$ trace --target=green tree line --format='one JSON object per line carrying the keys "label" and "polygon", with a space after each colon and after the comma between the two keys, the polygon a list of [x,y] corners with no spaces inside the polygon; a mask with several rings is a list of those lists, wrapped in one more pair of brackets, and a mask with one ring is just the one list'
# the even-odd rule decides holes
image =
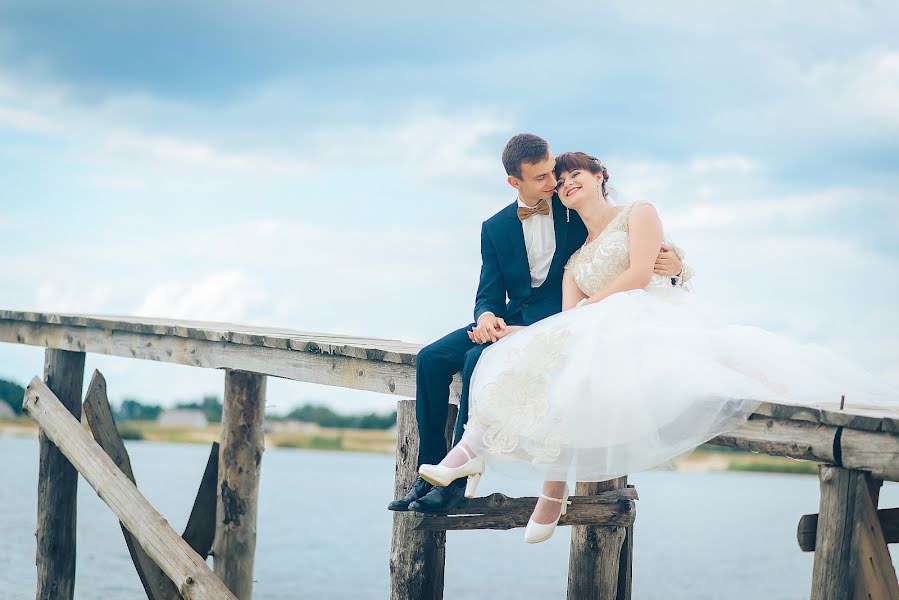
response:
{"label": "green tree line", "polygon": [[[323,427],[335,428],[388,429],[396,423],[396,412],[385,414],[372,413],[353,415],[342,415],[323,405],[317,404],[308,404],[293,410],[284,416],[268,415],[268,419],[295,419],[317,424]],[[130,420],[155,420],[164,409],[158,404],[144,403],[135,398],[125,398],[117,409],[112,410],[117,421]],[[209,395],[204,397],[198,402],[184,402],[176,404],[177,408],[202,410],[209,422],[221,422],[222,414],[222,404],[219,396]],[[24,394],[24,388],[14,382],[0,379],[0,400],[8,403],[17,415],[22,415],[22,402]]]}

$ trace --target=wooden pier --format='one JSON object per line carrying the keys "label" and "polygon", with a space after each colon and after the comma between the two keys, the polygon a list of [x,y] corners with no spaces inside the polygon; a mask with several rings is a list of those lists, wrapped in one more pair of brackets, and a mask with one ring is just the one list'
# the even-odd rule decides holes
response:
{"label": "wooden pier", "polygon": [[[28,384],[24,406],[41,427],[37,539],[38,598],[72,599],[75,582],[76,473],[80,473],[121,521],[125,539],[148,598],[251,598],[258,482],[262,459],[262,426],[266,376],[414,397],[416,345],[387,340],[354,338],[268,328],[144,318],[0,311],[0,341],[46,347],[44,375]],[[879,488],[884,480],[899,481],[899,408],[887,412],[838,406],[826,409],[764,403],[743,427],[711,441],[716,444],[820,463],[821,500],[819,514],[798,516],[798,551],[815,551],[811,597],[815,600],[850,599],[899,599],[899,587],[886,545],[899,540],[899,508],[878,510]],[[222,442],[213,448],[186,531],[179,535],[140,494],[106,401],[106,381],[96,373],[82,403],[85,353],[95,353],[225,370]],[[623,479],[599,484],[578,483],[571,508],[559,524],[573,526],[567,595],[571,599],[625,599],[631,596],[632,553],[637,491]],[[392,600],[442,599],[446,530],[523,528],[536,499],[493,495],[475,500],[446,518],[396,512],[389,557]],[[418,443],[413,400],[399,399],[395,493],[403,494],[414,479]],[[92,434],[79,425],[83,406]],[[456,413],[451,409],[447,439]],[[214,570],[204,560],[212,552]]]}

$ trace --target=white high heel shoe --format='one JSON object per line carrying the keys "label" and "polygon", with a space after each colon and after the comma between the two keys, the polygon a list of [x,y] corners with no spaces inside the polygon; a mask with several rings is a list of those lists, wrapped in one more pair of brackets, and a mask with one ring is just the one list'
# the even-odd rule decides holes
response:
{"label": "white high heel shoe", "polygon": [[558,502],[562,505],[559,517],[556,518],[554,522],[547,524],[536,523],[533,519],[529,519],[528,523],[525,530],[525,541],[528,543],[539,543],[547,540],[552,536],[560,518],[567,513],[567,507],[572,503],[568,500],[569,496],[569,492],[567,483],[564,488],[563,495],[561,499],[551,497],[541,494],[540,497],[547,500]]}
{"label": "white high heel shoe", "polygon": [[476,489],[485,468],[484,460],[480,457],[473,457],[463,445],[458,446],[470,460],[458,467],[449,467],[438,465],[423,464],[419,467],[418,474],[426,481],[437,486],[445,487],[461,477],[468,477],[464,498],[474,498]]}

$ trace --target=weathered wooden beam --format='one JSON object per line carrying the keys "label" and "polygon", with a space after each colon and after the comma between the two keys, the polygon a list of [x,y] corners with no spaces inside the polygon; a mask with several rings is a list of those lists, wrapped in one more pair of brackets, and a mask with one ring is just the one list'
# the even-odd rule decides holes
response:
{"label": "weathered wooden beam", "polygon": [[802,421],[785,421],[754,415],[737,430],[719,436],[708,442],[712,444],[743,449],[761,453],[832,464],[838,463],[850,470],[866,471],[880,479],[899,482],[899,435],[841,428]]}
{"label": "weathered wooden beam", "polygon": [[[626,526],[577,525],[572,529],[570,551],[567,599],[572,600],[609,600],[618,598],[619,582],[622,578],[620,561],[626,536]],[[576,495],[581,496],[597,495],[614,490],[627,491],[626,476],[612,481],[587,483],[581,482],[576,483]],[[633,509],[630,510],[631,516],[629,525],[633,523]]]}
{"label": "weathered wooden beam", "polygon": [[[414,529],[431,531],[448,530],[467,530],[486,529],[505,530],[514,528],[525,527],[537,501],[536,497],[511,498],[500,493],[495,493],[489,496],[471,499],[463,506],[452,511],[446,516],[425,515],[416,513],[417,522]],[[560,519],[559,526],[572,525],[598,525],[626,527],[633,523],[635,512],[634,502],[637,498],[636,490],[630,489],[614,490],[594,496],[573,496],[567,514]]]}
{"label": "weathered wooden beam", "polygon": [[225,600],[235,598],[206,564],[172,528],[163,516],[157,512],[103,450],[81,426],[40,379],[35,378],[27,385],[24,407],[46,435],[60,450],[132,534],[150,557],[176,585],[185,600]]}
{"label": "weathered wooden beam", "polygon": [[[78,473],[66,457],[54,443],[54,439],[41,429],[39,437],[39,455],[38,506],[36,536],[37,600],[70,600],[74,596],[76,548],[77,492]],[[47,388],[57,395],[60,408],[74,420],[81,420],[81,397],[84,373],[85,353],[48,349],[45,353],[44,375]]]}
{"label": "weathered wooden beam", "polygon": [[[216,341],[196,338],[93,328],[26,321],[0,321],[0,341],[32,345],[81,352],[87,352],[179,364],[197,367],[239,370],[306,382],[410,397],[415,395],[415,379],[414,366],[405,362],[395,362],[346,356],[355,352],[344,348],[345,354],[330,354],[310,351],[317,345],[303,344],[307,350],[240,344],[221,339]],[[456,376],[451,390],[454,399],[459,399],[460,379]],[[373,357],[385,353],[369,352]]]}
{"label": "weathered wooden beam", "polygon": [[414,365],[414,361],[420,345],[400,341],[301,331],[282,328],[240,325],[230,323],[113,315],[87,315],[56,313],[42,313],[4,310],[0,309],[0,329],[20,323],[42,324],[156,335],[287,349]]}
{"label": "weathered wooden beam", "polygon": [[806,421],[785,421],[773,418],[752,416],[737,430],[720,435],[708,442],[710,444],[811,461],[834,462],[833,445],[836,428]]}
{"label": "weathered wooden beam", "polygon": [[857,571],[855,557],[856,548],[854,540],[857,494],[864,479],[864,473],[830,466],[823,465],[819,467],[820,495],[820,505],[816,544],[813,567],[813,578],[811,596],[811,600],[831,600],[839,598],[852,598],[855,594]]}
{"label": "weathered wooden beam", "polygon": [[[395,512],[390,556],[391,600],[439,600],[443,599],[444,581],[446,532],[441,530],[433,531],[415,529],[420,517],[414,512]],[[419,443],[414,400],[400,400],[397,404],[397,441],[394,498],[400,498],[408,491],[417,476],[417,466]],[[447,439],[451,440],[457,409],[450,405],[446,433]]]}
{"label": "weathered wooden beam", "polygon": [[[127,450],[116,426],[108,400],[106,382],[102,374],[95,369],[83,404],[84,414],[95,440],[122,472],[132,483],[136,483]],[[134,541],[133,537],[124,525],[120,522],[126,544],[142,584],[150,600],[179,600],[181,597],[175,585],[146,553],[140,545]]]}
{"label": "weathered wooden beam", "polygon": [[263,428],[266,381],[264,375],[242,371],[226,370],[218,480],[219,492],[216,512],[217,526],[214,555],[215,572],[236,597],[242,600],[249,600],[252,596],[252,579],[255,556],[259,477],[264,444]]}
{"label": "weathered wooden beam", "polygon": [[887,545],[886,536],[881,526],[874,498],[879,491],[879,485],[871,485],[869,474],[825,465],[820,468],[819,476],[821,483],[821,509],[817,524],[811,600],[839,598],[876,599],[899,600],[899,581]]}
{"label": "weathered wooden beam", "polygon": [[[818,513],[813,514],[809,514],[801,516],[797,529],[797,537],[800,549],[805,552],[811,552],[815,551],[815,544],[818,525]],[[899,542],[899,508],[893,508],[891,509],[881,509],[877,511],[877,518],[885,539],[886,543],[890,544]]]}
{"label": "weathered wooden beam", "polygon": [[854,539],[855,551],[854,558],[856,565],[856,598],[865,599],[880,599],[899,600],[899,582],[877,515],[876,505],[870,493],[870,488],[865,480],[867,477],[857,483],[859,489],[855,492],[857,500]]}
{"label": "weathered wooden beam", "polygon": [[189,518],[182,537],[198,555],[205,558],[209,556],[214,542],[216,527],[217,500],[220,446],[218,442],[213,442],[208,459]]}

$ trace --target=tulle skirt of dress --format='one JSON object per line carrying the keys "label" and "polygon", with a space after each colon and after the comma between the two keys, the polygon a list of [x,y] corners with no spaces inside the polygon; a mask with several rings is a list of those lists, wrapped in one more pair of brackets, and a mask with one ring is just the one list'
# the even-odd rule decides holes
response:
{"label": "tulle skirt of dress", "polygon": [[618,293],[598,303],[559,313],[505,338],[483,351],[473,375],[469,390],[470,414],[464,441],[493,468],[513,476],[554,480],[602,481],[654,467],[690,450],[720,434],[737,429],[762,401],[838,408],[842,394],[847,396],[847,406],[895,406],[899,399],[895,389],[819,346],[802,344],[755,327],[730,325],[720,322],[690,293],[673,288]]}

